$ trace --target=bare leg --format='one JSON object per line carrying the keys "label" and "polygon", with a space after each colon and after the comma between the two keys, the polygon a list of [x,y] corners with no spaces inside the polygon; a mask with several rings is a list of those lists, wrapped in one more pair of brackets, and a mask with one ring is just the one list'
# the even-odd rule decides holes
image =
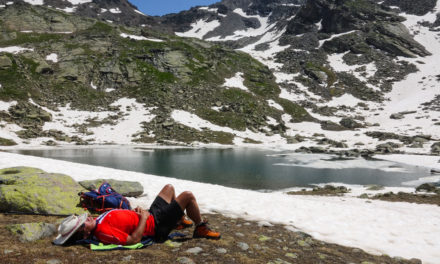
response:
{"label": "bare leg", "polygon": [[166,184],[159,193],[158,196],[159,196],[163,199],[168,203],[170,203],[174,200],[176,200],[175,192],[174,187],[170,184]]}
{"label": "bare leg", "polygon": [[200,211],[197,202],[193,193],[189,191],[186,191],[182,193],[176,198],[176,202],[179,204],[183,211],[186,210],[187,216],[194,222],[196,226],[202,221],[201,218]]}

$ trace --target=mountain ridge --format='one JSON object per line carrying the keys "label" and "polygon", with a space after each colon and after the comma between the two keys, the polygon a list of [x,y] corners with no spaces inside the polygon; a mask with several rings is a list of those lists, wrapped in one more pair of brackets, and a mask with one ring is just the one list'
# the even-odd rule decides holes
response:
{"label": "mountain ridge", "polygon": [[[405,11],[415,17],[430,16],[430,23],[414,24],[434,36],[439,18],[431,18],[437,2],[427,0],[422,11],[409,1],[359,1],[354,4],[350,1],[332,0],[287,1],[283,0],[271,1],[258,0],[222,1],[207,7],[196,7],[184,12],[158,17],[144,16],[127,1],[101,1],[79,3],[73,13],[47,15],[42,10],[35,18],[44,16],[43,22],[31,23],[16,12],[14,16],[8,15],[14,7],[47,10],[44,6],[32,5],[19,1],[0,8],[3,31],[2,47],[14,44],[24,44],[27,49],[35,49],[34,44],[40,45],[39,55],[1,55],[5,65],[18,65],[16,57],[23,56],[37,64],[30,68],[48,77],[60,74],[63,82],[73,82],[66,86],[76,92],[69,95],[47,89],[47,99],[53,94],[66,99],[56,102],[82,108],[89,99],[75,100],[85,94],[92,95],[93,100],[108,109],[112,101],[125,96],[137,98],[136,102],[156,113],[156,117],[142,124],[133,140],[144,142],[221,142],[231,144],[288,144],[288,148],[314,152],[335,151],[355,156],[360,153],[414,151],[424,153],[437,153],[435,132],[438,128],[435,111],[430,112],[432,123],[429,128],[413,126],[414,132],[400,130],[406,118],[420,115],[413,108],[383,115],[395,86],[417,73],[421,60],[427,61],[435,55],[415,39],[417,35],[405,24],[408,20],[395,12]],[[77,125],[76,138],[89,138],[76,143],[98,142],[86,127],[118,123],[126,112],[120,110],[113,122],[100,118]],[[69,46],[73,54],[55,62],[49,62],[43,58],[51,54],[40,49],[49,42],[58,42],[65,44],[49,45],[55,54]],[[435,97],[428,88],[426,104],[425,109],[435,109]],[[16,117],[5,105],[3,122],[7,123]],[[46,36],[48,42],[42,36],[48,32],[59,34],[64,26],[65,37]],[[38,129],[32,136],[49,135],[45,130]],[[54,86],[40,79],[36,87]],[[39,105],[42,100],[21,94],[22,99],[31,98]],[[253,62],[240,52],[248,53],[260,62]],[[74,6],[65,3],[53,11]],[[23,141],[8,132],[6,138]],[[144,74],[155,77],[155,81],[146,81]],[[59,140],[49,139],[50,144],[60,144]],[[132,14],[136,14],[130,23],[125,22]],[[20,105],[26,111],[33,107]],[[104,93],[107,89],[114,89],[110,94]],[[139,71],[141,64],[148,70]],[[390,122],[397,124],[390,130]],[[193,122],[205,123],[201,127]],[[73,83],[81,83],[79,89]],[[357,139],[359,132],[365,135]],[[46,1],[45,6],[55,2]],[[209,133],[207,138],[199,135]],[[316,126],[314,133],[309,129]],[[184,117],[192,120],[178,120]]]}

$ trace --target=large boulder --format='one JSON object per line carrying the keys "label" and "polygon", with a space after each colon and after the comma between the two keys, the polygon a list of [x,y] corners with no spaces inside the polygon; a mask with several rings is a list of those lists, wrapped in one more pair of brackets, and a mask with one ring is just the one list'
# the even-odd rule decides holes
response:
{"label": "large boulder", "polygon": [[11,59],[7,56],[6,55],[2,55],[1,57],[0,55],[0,69],[10,68],[13,65]]}
{"label": "large boulder", "polygon": [[41,222],[37,223],[29,223],[9,225],[5,227],[11,232],[18,237],[21,242],[31,242],[39,240],[44,238],[53,236],[56,232],[56,227],[54,224],[50,224]]}
{"label": "large boulder", "polygon": [[81,181],[78,183],[83,187],[88,190],[93,190],[98,189],[103,182],[107,182],[111,185],[113,189],[124,196],[131,197],[136,197],[142,195],[144,191],[143,186],[138,182],[125,181],[121,181],[110,179],[99,179],[95,180],[91,180]]}
{"label": "large boulder", "polygon": [[52,173],[48,173],[39,169],[26,167],[14,167],[0,170],[0,212],[13,212],[43,214],[60,214],[64,215],[84,212],[82,208],[77,207],[79,200],[78,193],[84,189],[69,176],[61,174]]}

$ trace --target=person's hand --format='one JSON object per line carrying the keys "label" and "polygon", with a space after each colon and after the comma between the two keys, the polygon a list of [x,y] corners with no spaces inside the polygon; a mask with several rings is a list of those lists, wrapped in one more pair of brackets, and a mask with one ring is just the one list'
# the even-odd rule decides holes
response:
{"label": "person's hand", "polygon": [[145,218],[145,219],[149,216],[149,212],[145,210],[138,206],[139,207],[137,207],[133,210],[138,214],[140,218]]}

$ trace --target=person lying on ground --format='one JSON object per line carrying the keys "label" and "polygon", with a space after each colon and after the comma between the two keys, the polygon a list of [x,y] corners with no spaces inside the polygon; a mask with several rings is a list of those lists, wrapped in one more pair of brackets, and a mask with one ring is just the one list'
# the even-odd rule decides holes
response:
{"label": "person lying on ground", "polygon": [[201,238],[218,239],[221,237],[220,233],[212,230],[208,227],[207,222],[202,220],[197,202],[192,192],[186,191],[176,197],[174,187],[170,184],[164,186],[156,198],[148,211],[138,207],[133,210],[120,209],[116,209],[103,213],[95,219],[91,217],[86,213],[79,216],[72,215],[63,220],[58,229],[59,233],[53,243],[60,246],[72,237],[77,238],[93,238],[105,244],[131,245],[140,242],[143,237],[149,236],[154,237],[155,242],[162,242],[166,240],[171,230],[192,226],[193,223],[184,217],[185,209],[187,216],[195,223],[195,229],[193,235],[194,238]]}

